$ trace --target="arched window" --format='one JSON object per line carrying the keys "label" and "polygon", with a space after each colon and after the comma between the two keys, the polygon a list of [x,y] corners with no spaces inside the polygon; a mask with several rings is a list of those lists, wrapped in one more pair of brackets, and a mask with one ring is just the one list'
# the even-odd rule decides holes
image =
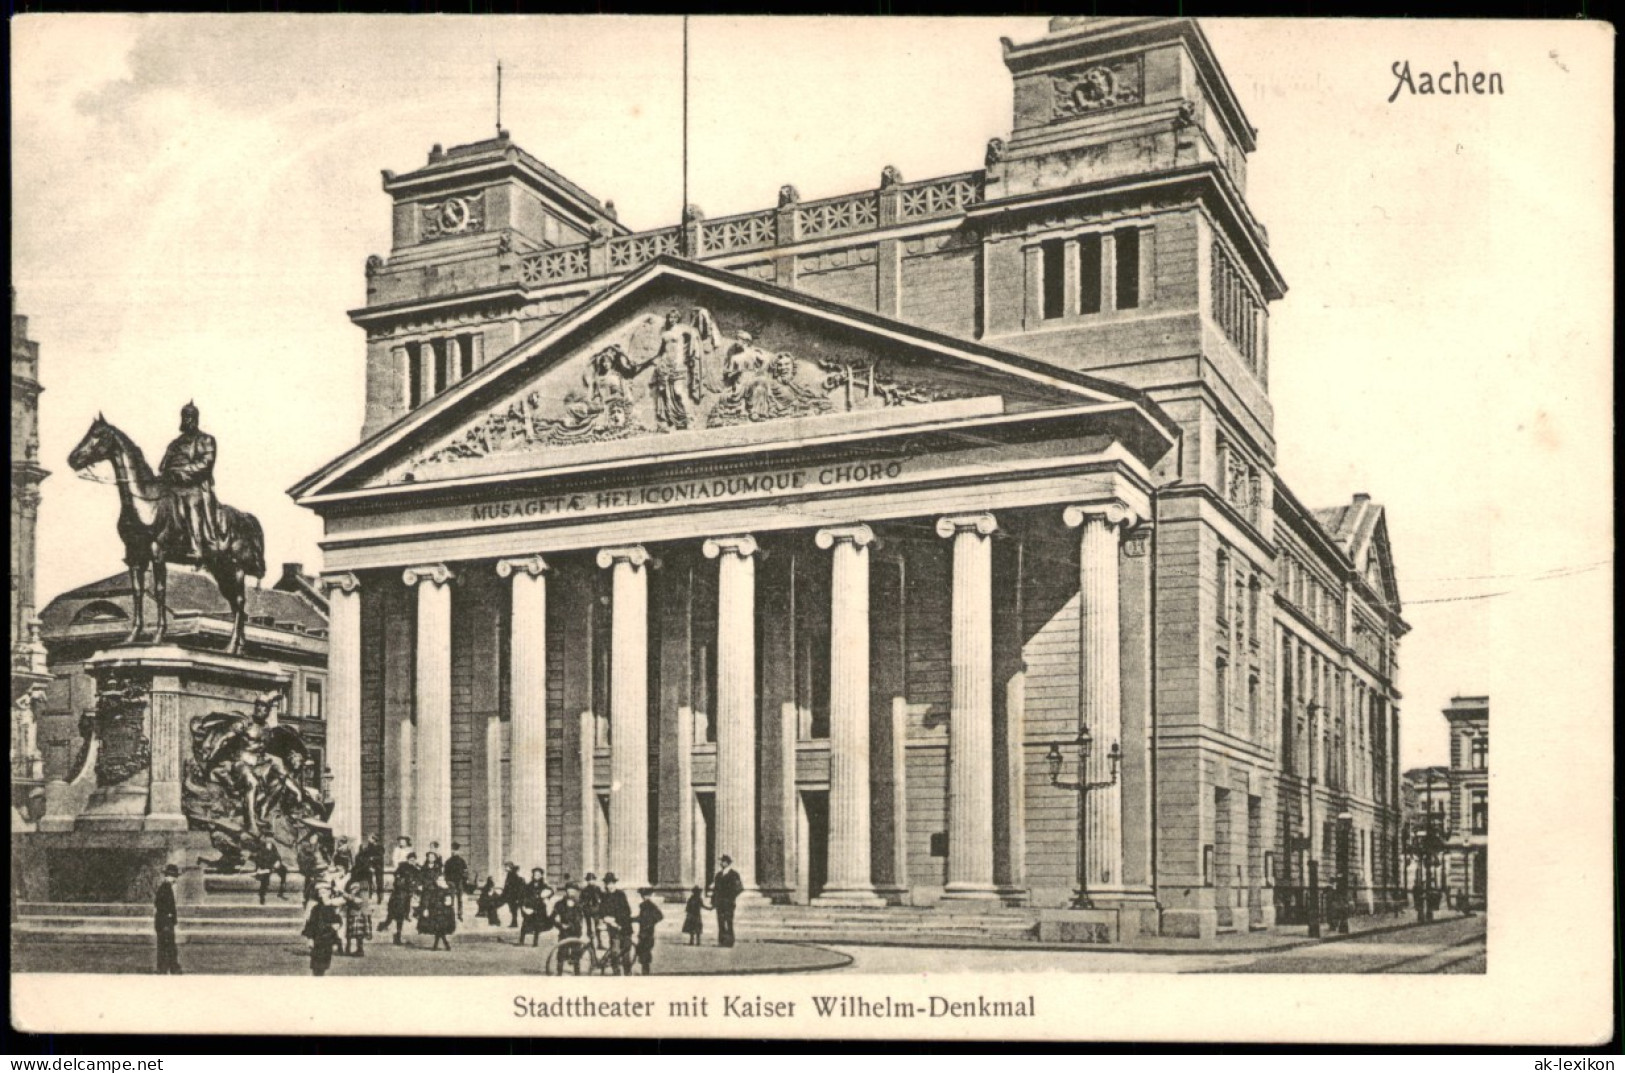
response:
{"label": "arched window", "polygon": [[73,625],[80,625],[100,623],[128,621],[129,615],[125,609],[110,601],[98,600],[86,605],[75,614],[72,621]]}

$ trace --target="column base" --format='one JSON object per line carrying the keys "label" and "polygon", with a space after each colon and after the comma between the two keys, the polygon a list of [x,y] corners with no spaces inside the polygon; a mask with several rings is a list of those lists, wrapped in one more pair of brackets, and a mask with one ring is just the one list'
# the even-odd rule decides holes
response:
{"label": "column base", "polygon": [[772,904],[773,900],[768,893],[759,888],[748,887],[737,897],[737,906],[758,906]]}
{"label": "column base", "polygon": [[817,906],[863,907],[882,908],[887,907],[888,902],[871,887],[850,887],[846,888],[826,888],[811,900],[811,905]]}
{"label": "column base", "polygon": [[991,883],[949,883],[944,889],[942,899],[946,901],[981,901],[998,902],[1000,898],[999,889]]}

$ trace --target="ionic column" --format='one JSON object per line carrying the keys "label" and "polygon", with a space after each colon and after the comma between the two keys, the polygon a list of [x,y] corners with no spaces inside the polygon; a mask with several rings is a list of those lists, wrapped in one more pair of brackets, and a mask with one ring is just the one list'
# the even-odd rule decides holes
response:
{"label": "ionic column", "polygon": [[716,853],[729,855],[749,891],[759,888],[755,857],[756,837],[755,557],[759,549],[754,537],[742,535],[707,539],[702,546],[705,557],[718,559],[717,727]]}
{"label": "ionic column", "polygon": [[644,882],[648,855],[647,698],[647,565],[652,558],[641,545],[601,549],[596,559],[600,568],[612,569],[610,706],[611,770],[609,837],[606,869],[616,874],[622,889],[635,890]]}
{"label": "ionic column", "polygon": [[869,547],[875,536],[866,524],[820,529],[814,537],[819,548],[832,551],[830,642],[829,734],[830,764],[828,878],[817,902],[882,905],[884,901],[874,892],[871,868],[870,715]]}
{"label": "ionic column", "polygon": [[[1115,743],[1126,753],[1130,744],[1122,742],[1119,592],[1119,554],[1121,534],[1139,523],[1139,518],[1119,501],[1070,506],[1062,513],[1066,526],[1081,529],[1079,589],[1079,722],[1090,730],[1094,745],[1086,776],[1091,783],[1111,780],[1109,753]],[[1086,867],[1090,888],[1109,888],[1123,884],[1121,812],[1122,778],[1089,794]]]}
{"label": "ionic column", "polygon": [[320,581],[327,595],[329,611],[328,701],[326,715],[326,741],[327,763],[332,773],[331,791],[333,806],[329,821],[336,836],[348,836],[357,842],[362,832],[361,747],[361,601],[358,578],[353,572],[325,575]]}
{"label": "ionic column", "polygon": [[416,739],[416,828],[413,834],[414,846],[423,847],[439,841],[442,853],[448,853],[451,837],[451,570],[443,564],[409,567],[402,573],[405,585],[417,588],[417,625],[415,691],[417,720]]}
{"label": "ionic column", "polygon": [[[546,714],[547,710],[546,579],[547,564],[539,554],[527,557],[500,560],[495,566],[499,577],[511,578],[510,667],[510,719],[509,779],[511,792],[511,829],[506,858],[519,864],[527,877],[531,868],[547,865],[546,797]],[[490,790],[496,796],[500,788]]]}
{"label": "ionic column", "polygon": [[943,897],[953,899],[996,899],[993,868],[992,575],[991,534],[998,528],[994,515],[983,513],[945,517],[936,522],[939,536],[953,539],[951,674],[952,682],[949,752],[949,839],[948,880]]}

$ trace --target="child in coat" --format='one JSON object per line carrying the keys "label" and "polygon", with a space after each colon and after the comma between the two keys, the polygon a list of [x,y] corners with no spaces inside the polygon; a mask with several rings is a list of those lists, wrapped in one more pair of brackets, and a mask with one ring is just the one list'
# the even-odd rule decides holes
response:
{"label": "child in coat", "polygon": [[689,937],[689,946],[700,946],[703,933],[703,912],[708,908],[704,902],[702,888],[694,885],[685,907],[685,915],[682,932]]}

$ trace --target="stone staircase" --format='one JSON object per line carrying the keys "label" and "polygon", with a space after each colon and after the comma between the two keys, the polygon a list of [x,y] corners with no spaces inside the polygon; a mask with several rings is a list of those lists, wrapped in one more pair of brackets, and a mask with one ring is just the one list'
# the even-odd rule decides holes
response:
{"label": "stone staircase", "polygon": [[[873,908],[765,904],[746,904],[738,910],[735,927],[741,939],[763,939],[915,945],[989,943],[999,945],[1036,940],[1037,912],[1029,909],[946,905],[934,907],[896,906]],[[714,931],[714,918],[707,914],[707,939]]]}
{"label": "stone staircase", "polygon": [[[739,908],[735,926],[741,941],[761,940],[912,945],[1005,945],[1036,940],[1037,910],[949,903],[934,907],[894,906],[879,908],[792,905],[748,902]],[[305,911],[301,904],[301,880],[296,874],[289,877],[286,900],[278,900],[275,879],[266,905],[258,905],[257,884],[252,875],[212,875],[205,878],[205,902],[179,906],[178,941],[188,943],[270,944],[300,943]],[[152,943],[152,908],[146,904],[24,902],[11,929],[14,942],[81,942]],[[465,919],[457,931],[461,941],[513,941],[514,933],[508,927],[492,928],[474,918],[472,896],[465,899]],[[662,935],[680,937],[682,905],[666,904]],[[715,942],[715,917],[706,913],[706,942]],[[381,929],[385,906],[376,904],[374,924]]]}

